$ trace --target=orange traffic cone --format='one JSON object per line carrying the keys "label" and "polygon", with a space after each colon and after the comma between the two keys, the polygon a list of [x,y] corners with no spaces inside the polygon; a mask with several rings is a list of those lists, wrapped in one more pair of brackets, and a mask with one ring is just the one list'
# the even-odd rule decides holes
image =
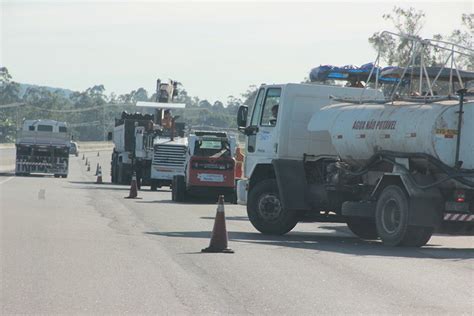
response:
{"label": "orange traffic cone", "polygon": [[103,183],[102,176],[101,168],[99,166],[97,177],[96,184],[101,184]]}
{"label": "orange traffic cone", "polygon": [[99,163],[97,163],[95,175],[98,176],[100,165],[99,167]]}
{"label": "orange traffic cone", "polygon": [[234,251],[228,248],[228,236],[226,228],[225,220],[224,205],[224,196],[220,195],[219,197],[217,210],[213,229],[210,244],[208,248],[202,249],[202,252],[219,253],[219,252],[226,253],[234,253]]}
{"label": "orange traffic cone", "polygon": [[88,165],[88,158],[86,158],[85,165]]}
{"label": "orange traffic cone", "polygon": [[238,147],[236,148],[235,159],[235,178],[238,179],[242,178],[243,174],[243,162],[245,157],[244,156],[242,153],[241,149]]}
{"label": "orange traffic cone", "polygon": [[83,160],[85,160],[85,154],[83,154],[82,159]]}
{"label": "orange traffic cone", "polygon": [[87,166],[87,171],[90,171],[90,163],[88,163]]}
{"label": "orange traffic cone", "polygon": [[137,184],[136,173],[134,172],[132,176],[131,185],[129,193],[129,196],[124,198],[131,199],[133,199],[138,198],[137,193],[138,189],[137,188]]}
{"label": "orange traffic cone", "polygon": [[100,156],[100,152],[98,150],[97,155],[98,158]]}

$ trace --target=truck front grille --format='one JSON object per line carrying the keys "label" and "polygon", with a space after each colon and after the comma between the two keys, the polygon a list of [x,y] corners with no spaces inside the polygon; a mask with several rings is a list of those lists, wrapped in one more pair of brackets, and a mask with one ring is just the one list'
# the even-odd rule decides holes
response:
{"label": "truck front grille", "polygon": [[180,167],[184,167],[185,162],[186,146],[160,145],[156,145],[155,148],[153,158],[153,165],[164,167],[174,167],[172,168]]}

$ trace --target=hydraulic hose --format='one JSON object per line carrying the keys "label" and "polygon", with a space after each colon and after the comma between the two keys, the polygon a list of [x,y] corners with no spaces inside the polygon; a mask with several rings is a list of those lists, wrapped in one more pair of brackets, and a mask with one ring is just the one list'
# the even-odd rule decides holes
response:
{"label": "hydraulic hose", "polygon": [[[422,189],[429,189],[449,180],[453,179],[467,186],[474,188],[474,182],[465,178],[469,178],[474,177],[474,170],[470,170],[456,169],[448,166],[431,155],[423,153],[408,153],[388,151],[379,151],[370,158],[365,165],[356,171],[347,171],[348,174],[355,177],[364,175],[374,166],[383,161],[396,166],[406,171],[407,175],[417,188]],[[448,176],[427,185],[419,185],[405,166],[393,160],[393,158],[419,158],[428,160],[433,165]]]}

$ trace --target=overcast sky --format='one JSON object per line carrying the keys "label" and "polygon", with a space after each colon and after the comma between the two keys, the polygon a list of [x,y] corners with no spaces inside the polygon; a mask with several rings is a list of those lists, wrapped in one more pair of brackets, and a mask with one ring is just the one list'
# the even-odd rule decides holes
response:
{"label": "overcast sky", "polygon": [[15,80],[19,82],[82,90],[97,84],[103,84],[107,91],[122,94],[141,87],[154,92],[156,78],[171,78],[182,82],[189,94],[212,102],[218,99],[224,101],[230,95],[239,96],[251,84],[299,82],[308,75],[311,68],[323,64],[345,65],[350,64],[358,65],[374,60],[375,54],[366,39],[375,32],[394,28],[382,19],[382,14],[390,12],[394,5],[411,6],[426,13],[425,25],[421,35],[428,38],[437,33],[448,33],[461,25],[461,14],[474,12],[473,1],[457,2],[452,1],[419,3],[398,1],[356,2],[307,2],[303,3],[281,2],[175,2],[127,1],[119,3],[108,1],[45,1],[1,0],[1,41],[0,64],[7,67]]}

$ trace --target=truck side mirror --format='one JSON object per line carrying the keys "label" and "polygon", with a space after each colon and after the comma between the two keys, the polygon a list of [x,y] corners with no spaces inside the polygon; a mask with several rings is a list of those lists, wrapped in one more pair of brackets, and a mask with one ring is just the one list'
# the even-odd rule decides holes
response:
{"label": "truck side mirror", "polygon": [[112,141],[112,132],[108,132],[107,136],[107,140],[110,141]]}
{"label": "truck side mirror", "polygon": [[237,117],[237,123],[238,127],[246,127],[247,123],[248,107],[246,106],[240,106],[238,110]]}

